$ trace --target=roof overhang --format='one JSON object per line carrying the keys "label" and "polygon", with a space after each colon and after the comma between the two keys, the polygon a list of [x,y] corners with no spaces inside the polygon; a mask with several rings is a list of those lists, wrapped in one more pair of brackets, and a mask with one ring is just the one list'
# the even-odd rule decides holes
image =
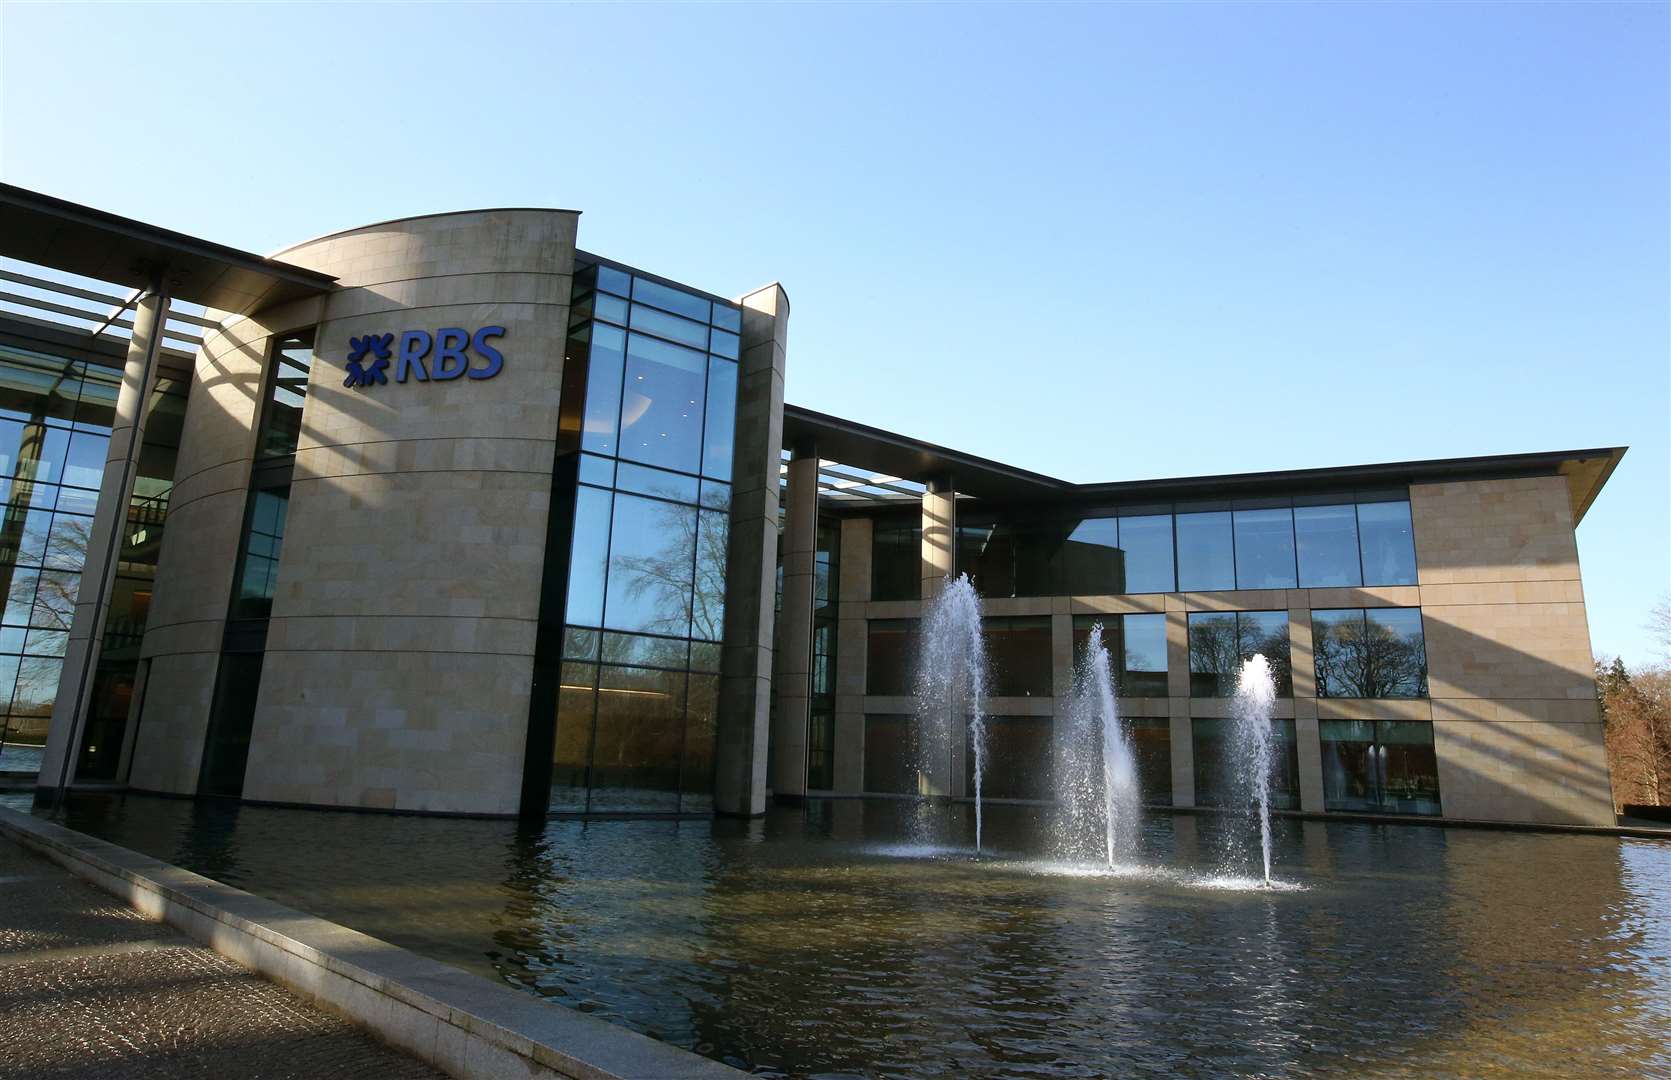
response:
{"label": "roof overhang", "polygon": [[334,277],[10,185],[0,184],[0,254],[33,264],[136,289],[148,289],[163,281],[172,298],[235,314],[243,314],[271,304],[322,294],[334,288]]}

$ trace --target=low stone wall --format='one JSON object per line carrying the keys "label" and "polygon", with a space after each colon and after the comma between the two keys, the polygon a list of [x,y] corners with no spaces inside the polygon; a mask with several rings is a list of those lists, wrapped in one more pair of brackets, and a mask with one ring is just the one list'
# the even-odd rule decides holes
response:
{"label": "low stone wall", "polygon": [[152,918],[165,922],[216,951],[365,1028],[384,1041],[455,1077],[560,1078],[572,1080],[722,1080],[747,1074],[611,1023],[536,999],[366,935],[30,815],[0,808],[0,834],[46,857]]}

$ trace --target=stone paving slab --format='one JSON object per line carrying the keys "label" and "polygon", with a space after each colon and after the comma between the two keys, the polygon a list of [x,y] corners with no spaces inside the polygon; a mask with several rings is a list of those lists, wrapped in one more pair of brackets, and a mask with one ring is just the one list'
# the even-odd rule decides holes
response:
{"label": "stone paving slab", "polygon": [[0,1077],[98,1078],[102,1080],[242,1077],[254,1080],[321,1077],[436,1078],[444,1074],[379,1042],[342,1020],[137,912],[44,859],[0,837]]}

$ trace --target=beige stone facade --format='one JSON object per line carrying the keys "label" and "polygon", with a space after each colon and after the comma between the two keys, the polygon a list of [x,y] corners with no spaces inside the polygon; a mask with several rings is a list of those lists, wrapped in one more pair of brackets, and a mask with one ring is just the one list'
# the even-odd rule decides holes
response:
{"label": "beige stone facade", "polygon": [[[1187,617],[1192,611],[1288,611],[1294,697],[1278,701],[1277,717],[1295,719],[1302,811],[1325,811],[1319,719],[1432,720],[1444,817],[1454,819],[1596,825],[1614,821],[1598,716],[1568,482],[1554,475],[1411,486],[1410,494],[1419,584],[1411,586],[984,599],[986,616],[1051,616],[1054,694],[1044,698],[994,698],[987,707],[994,716],[1051,715],[1062,721],[1073,665],[1073,615],[1164,613],[1167,619],[1168,696],[1122,700],[1123,714],[1169,721],[1173,805],[1195,806],[1192,719],[1230,715],[1226,699],[1190,697]],[[1406,700],[1317,698],[1311,623],[1313,609],[1420,607],[1425,631],[1430,697]],[[865,715],[910,713],[911,699],[865,695],[868,621],[919,618],[923,606],[915,601],[870,601],[870,519],[855,516],[842,521],[834,792],[863,791]],[[944,563],[944,545],[924,542],[924,566]]]}

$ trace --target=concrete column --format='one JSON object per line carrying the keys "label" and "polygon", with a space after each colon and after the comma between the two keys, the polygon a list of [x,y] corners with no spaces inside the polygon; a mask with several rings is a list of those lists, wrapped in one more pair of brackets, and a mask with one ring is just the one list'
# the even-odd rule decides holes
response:
{"label": "concrete column", "polygon": [[840,558],[837,588],[836,708],[834,754],[834,791],[854,794],[863,790],[865,742],[863,706],[867,672],[868,624],[865,616],[871,593],[871,567],[873,524],[869,518],[846,518],[841,521]]}
{"label": "concrete column", "polygon": [[1289,612],[1290,654],[1295,713],[1295,730],[1298,765],[1301,809],[1307,812],[1321,812],[1325,809],[1319,732],[1315,693],[1315,661],[1309,607],[1291,607]]}
{"label": "concrete column", "polygon": [[818,457],[812,447],[796,448],[788,469],[787,506],[781,541],[783,590],[774,661],[776,713],[773,732],[770,785],[776,797],[800,798],[805,796],[809,729],[818,505]]}
{"label": "concrete column", "polygon": [[168,295],[160,287],[139,300],[117,401],[104,472],[86,549],[85,561],[36,792],[37,803],[55,804],[74,776],[100,648],[144,434],[149,388],[153,382],[168,305]]}
{"label": "concrete column", "polygon": [[785,291],[776,283],[742,298],[743,318],[737,426],[731,511],[721,692],[716,738],[715,812],[736,817],[764,814],[773,648],[779,472],[782,441],[783,385],[789,305]]}
{"label": "concrete column", "polygon": [[949,478],[931,478],[922,497],[922,579],[921,596],[923,600],[931,600],[939,594],[944,581],[955,570],[956,512],[955,493]]}

